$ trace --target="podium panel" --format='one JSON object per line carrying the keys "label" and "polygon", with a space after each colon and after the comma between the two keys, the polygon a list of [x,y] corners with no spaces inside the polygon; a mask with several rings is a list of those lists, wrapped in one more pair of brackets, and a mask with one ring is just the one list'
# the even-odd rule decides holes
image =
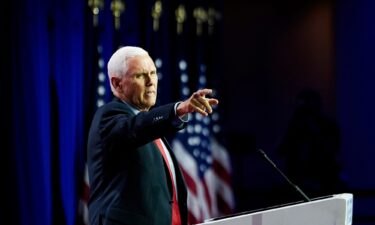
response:
{"label": "podium panel", "polygon": [[314,199],[308,202],[295,203],[287,205],[273,207],[268,209],[261,210],[254,212],[249,212],[231,215],[231,216],[209,219],[200,225],[352,225],[353,195],[349,193],[343,193],[330,196]]}

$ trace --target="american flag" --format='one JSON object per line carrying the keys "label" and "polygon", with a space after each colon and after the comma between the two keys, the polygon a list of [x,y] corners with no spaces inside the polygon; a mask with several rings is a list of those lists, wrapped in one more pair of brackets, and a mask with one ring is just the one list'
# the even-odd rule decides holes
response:
{"label": "american flag", "polygon": [[[174,152],[179,162],[188,187],[188,200],[189,224],[193,224],[202,222],[207,219],[230,214],[234,209],[234,198],[230,182],[231,167],[229,155],[226,150],[215,138],[215,133],[220,132],[219,119],[219,114],[215,112],[210,116],[204,117],[198,113],[193,114],[186,129],[179,132],[172,142]],[[188,83],[189,77],[187,71],[188,64],[185,60],[181,59],[179,64],[181,87],[181,95],[184,100],[191,95]],[[199,67],[199,80],[198,89],[206,87],[206,65],[200,62]]]}
{"label": "american flag", "polygon": [[[100,106],[104,105],[109,95],[110,89],[108,85],[108,79],[105,73],[105,61],[103,57],[103,48],[99,40],[96,40],[96,51],[93,55],[93,72],[95,76],[93,83],[94,84],[92,88],[94,92],[94,102],[90,103],[94,105],[90,110],[89,114],[93,114]],[[89,225],[88,209],[89,191],[89,183],[88,168],[86,162],[84,167],[82,190],[80,191],[79,208],[79,217],[81,218],[79,224]],[[88,115],[89,118],[92,118],[93,115]]]}

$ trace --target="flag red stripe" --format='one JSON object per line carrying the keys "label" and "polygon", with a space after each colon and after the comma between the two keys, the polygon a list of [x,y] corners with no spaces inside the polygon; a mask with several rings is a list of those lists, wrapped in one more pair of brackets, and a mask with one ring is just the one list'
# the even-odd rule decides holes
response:
{"label": "flag red stripe", "polygon": [[89,198],[89,186],[86,184],[84,184],[83,191],[82,200],[86,203],[88,202]]}
{"label": "flag red stripe", "polygon": [[232,213],[233,213],[231,208],[229,204],[225,201],[219,193],[218,193],[216,197],[217,197],[217,202],[218,208],[220,213],[224,215],[228,215]]}
{"label": "flag red stripe", "polygon": [[197,188],[193,178],[190,175],[183,167],[181,169],[186,183],[189,188],[190,191],[195,195],[197,195]]}
{"label": "flag red stripe", "polygon": [[230,185],[231,181],[229,172],[221,165],[219,161],[215,160],[213,162],[213,168],[215,172],[220,178],[222,180],[229,185]]}
{"label": "flag red stripe", "polygon": [[209,190],[205,181],[201,182],[203,183],[205,198],[206,202],[208,206],[209,211],[209,215],[212,215],[211,205],[212,203],[211,204],[211,199]]}
{"label": "flag red stripe", "polygon": [[201,221],[197,221],[199,220],[192,214],[190,210],[188,212],[188,224],[194,224],[202,222]]}

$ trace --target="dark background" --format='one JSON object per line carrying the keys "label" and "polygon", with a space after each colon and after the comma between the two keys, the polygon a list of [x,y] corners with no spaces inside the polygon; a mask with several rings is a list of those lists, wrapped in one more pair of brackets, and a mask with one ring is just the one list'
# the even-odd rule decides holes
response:
{"label": "dark background", "polygon": [[[369,225],[375,223],[375,166],[373,162],[375,146],[374,92],[375,70],[375,2],[370,0],[319,0],[297,1],[256,0],[250,1],[231,0],[214,3],[222,11],[221,32],[217,34],[219,42],[210,48],[219,58],[216,71],[212,76],[218,87],[223,123],[223,139],[232,159],[233,175],[232,179],[236,202],[236,211],[241,212],[301,200],[300,196],[255,152],[260,147],[286,172],[287,157],[279,152],[296,108],[296,97],[302,90],[313,89],[321,95],[323,114],[336,123],[340,134],[338,151],[334,157],[341,169],[331,176],[339,177],[338,185],[330,189],[320,189],[304,183],[303,178],[309,176],[309,172],[301,170],[292,177],[292,181],[303,180],[298,185],[311,197],[344,192],[354,193],[354,225]],[[69,116],[73,111],[82,116],[86,103],[82,100],[69,101],[76,96],[71,91],[85,89],[88,84],[84,76],[80,79],[75,79],[85,66],[83,60],[79,61],[87,51],[86,41],[91,38],[85,25],[89,19],[80,15],[86,13],[87,2],[63,1],[41,1],[33,2],[24,0],[19,2],[1,2],[1,41],[1,108],[2,152],[1,169],[3,202],[0,213],[0,221],[14,221],[9,224],[73,224],[74,211],[69,208],[78,194],[69,185],[72,178],[65,178],[78,173],[72,166],[82,156],[76,156],[75,149],[84,147],[84,137],[72,140],[68,133],[58,133],[53,127],[68,123],[67,130],[79,133],[84,129],[75,123],[84,118]],[[146,32],[141,29],[145,19],[133,16],[139,12],[130,10],[135,4],[139,9],[151,2],[128,1],[125,21],[132,21],[125,29],[128,34],[125,39],[129,43],[147,43]],[[324,176],[332,170],[323,166],[326,158],[332,159],[330,153],[322,152],[315,160],[316,170]],[[52,36],[40,35],[39,24],[46,24]],[[60,85],[60,92],[53,89],[53,85]],[[50,66],[48,70],[41,68],[47,62]],[[54,220],[61,217],[64,213],[66,220]],[[51,87],[51,92],[39,87]],[[54,106],[56,97],[61,102]],[[48,151],[55,146],[59,151]],[[44,9],[51,9],[45,16]],[[58,157],[60,164],[53,163]],[[164,38],[164,47],[169,44]],[[58,51],[65,46],[65,51]],[[107,57],[111,51],[104,53]]]}
{"label": "dark background", "polygon": [[[373,95],[375,46],[372,42],[375,37],[374,25],[371,21],[375,4],[370,1],[295,1],[291,0],[281,1],[224,1],[224,29],[223,36],[224,74],[222,78],[222,87],[225,93],[222,103],[225,107],[227,136],[234,166],[234,177],[238,210],[242,211],[280,204],[293,200],[301,199],[280,175],[269,165],[258,156],[255,149],[262,148],[285,171],[286,158],[278,152],[297,104],[296,97],[302,90],[313,89],[320,94],[322,102],[322,113],[337,123],[340,134],[340,144],[335,158],[340,167],[338,186],[324,193],[332,193],[350,192],[354,194],[354,224],[374,224],[375,182],[373,172],[375,168],[372,160],[374,156],[374,110]],[[330,172],[323,170],[325,158],[333,157],[322,151],[316,160],[315,169],[320,172],[322,177]],[[318,196],[323,193],[302,183],[297,183],[309,196]],[[307,171],[299,170],[299,177],[308,176]],[[330,168],[334,170],[336,166],[332,163]],[[292,176],[292,182],[297,180]]]}

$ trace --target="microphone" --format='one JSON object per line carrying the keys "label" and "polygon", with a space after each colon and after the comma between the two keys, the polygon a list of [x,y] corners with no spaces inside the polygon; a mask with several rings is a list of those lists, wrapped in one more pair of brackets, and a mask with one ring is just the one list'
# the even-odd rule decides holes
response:
{"label": "microphone", "polygon": [[289,178],[278,168],[275,164],[266,154],[262,149],[258,149],[257,151],[276,169],[289,184],[301,195],[302,195],[306,202],[307,200],[307,202],[311,201],[309,197],[295,184],[291,182]]}

